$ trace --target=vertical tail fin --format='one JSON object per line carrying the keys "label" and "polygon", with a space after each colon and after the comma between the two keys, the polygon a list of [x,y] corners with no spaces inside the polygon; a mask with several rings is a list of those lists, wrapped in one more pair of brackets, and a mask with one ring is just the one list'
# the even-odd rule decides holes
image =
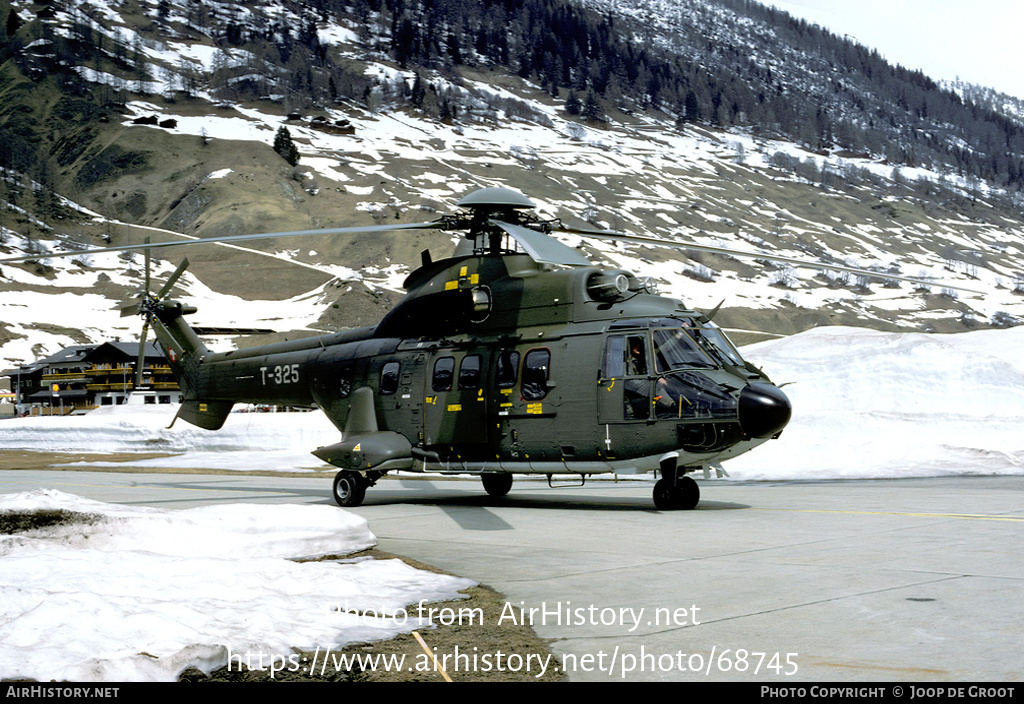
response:
{"label": "vertical tail fin", "polygon": [[149,328],[153,329],[184,397],[183,403],[176,416],[202,428],[217,430],[222,426],[234,404],[230,401],[207,401],[212,391],[204,363],[210,352],[192,328],[183,320],[183,316],[197,311],[195,307],[164,299],[187,268],[188,260],[184,259],[156,294],[150,293],[150,250],[146,249],[144,286],[139,303],[122,309],[122,315],[139,314],[143,315],[143,329],[137,366],[138,381],[137,386],[141,385],[144,352]]}
{"label": "vertical tail fin", "polygon": [[212,391],[204,363],[210,352],[192,328],[184,321],[183,316],[196,311],[194,307],[184,305],[176,301],[155,302],[150,308],[150,321],[174,375],[184,396],[184,400],[176,416],[194,425],[210,430],[217,430],[222,427],[234,404],[232,401],[214,400],[203,400],[210,396]]}

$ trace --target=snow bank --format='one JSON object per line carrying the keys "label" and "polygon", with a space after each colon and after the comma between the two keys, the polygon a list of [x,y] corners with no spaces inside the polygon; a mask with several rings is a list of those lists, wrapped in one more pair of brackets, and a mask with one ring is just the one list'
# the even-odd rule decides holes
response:
{"label": "snow bank", "polygon": [[766,371],[776,383],[787,383],[784,389],[793,403],[793,418],[781,438],[727,463],[726,468],[734,478],[755,479],[883,478],[965,474],[1024,474],[1024,327],[954,334],[886,333],[847,327],[827,327],[744,348],[743,355]]}
{"label": "snow bank", "polygon": [[282,666],[294,649],[337,648],[353,642],[384,640],[429,624],[416,620],[417,607],[408,608],[408,618],[370,617],[345,610],[404,615],[405,606],[461,597],[457,591],[475,584],[469,580],[417,570],[397,560],[295,562],[291,557],[347,554],[372,546],[376,542],[364,519],[335,507],[237,504],[175,511],[106,504],[51,490],[0,496],[0,515],[60,509],[90,516],[90,520],[0,536],[0,676],[79,681],[167,681],[192,664],[207,671],[227,664],[229,655],[261,657],[267,666],[275,655]]}

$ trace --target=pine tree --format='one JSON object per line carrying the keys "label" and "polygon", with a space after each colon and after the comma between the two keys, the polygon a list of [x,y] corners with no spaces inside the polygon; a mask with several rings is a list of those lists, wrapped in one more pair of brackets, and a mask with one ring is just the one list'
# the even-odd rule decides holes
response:
{"label": "pine tree", "polygon": [[295,166],[299,160],[299,153],[297,148],[293,142],[289,131],[286,126],[281,126],[276,134],[273,146],[274,151],[284,158],[290,165]]}
{"label": "pine tree", "polygon": [[12,37],[18,30],[22,26],[22,22],[12,7],[8,14],[5,23],[5,30],[8,37]]}
{"label": "pine tree", "polygon": [[565,110],[570,115],[578,115],[582,112],[583,106],[579,98],[574,90],[570,90],[570,92],[565,103]]}
{"label": "pine tree", "polygon": [[696,94],[693,90],[689,90],[686,95],[684,101],[684,112],[683,119],[687,122],[697,122],[701,120],[701,108]]}
{"label": "pine tree", "polygon": [[426,88],[420,73],[416,71],[410,99],[411,103],[415,108],[419,109],[423,108],[426,95]]}
{"label": "pine tree", "polygon": [[586,99],[583,105],[581,115],[586,121],[593,122],[604,122],[604,114],[600,104],[594,92],[592,90],[587,93]]}

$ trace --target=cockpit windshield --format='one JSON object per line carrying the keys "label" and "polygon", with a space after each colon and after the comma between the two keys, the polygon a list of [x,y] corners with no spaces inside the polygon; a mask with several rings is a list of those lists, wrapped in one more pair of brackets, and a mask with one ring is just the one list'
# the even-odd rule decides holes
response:
{"label": "cockpit windshield", "polygon": [[654,328],[653,333],[657,371],[661,373],[676,369],[687,368],[713,368],[720,365],[743,366],[743,361],[719,327],[711,323],[703,327],[696,327],[684,322],[677,327],[665,328]]}
{"label": "cockpit windshield", "polygon": [[736,366],[743,366],[744,362],[721,328],[709,321],[705,327],[695,329],[694,335],[700,345],[721,358],[724,363]]}
{"label": "cockpit windshield", "polygon": [[684,329],[680,328],[669,329],[662,328],[653,330],[657,371],[661,373],[680,368],[712,368],[716,366],[713,360],[696,345],[694,341]]}

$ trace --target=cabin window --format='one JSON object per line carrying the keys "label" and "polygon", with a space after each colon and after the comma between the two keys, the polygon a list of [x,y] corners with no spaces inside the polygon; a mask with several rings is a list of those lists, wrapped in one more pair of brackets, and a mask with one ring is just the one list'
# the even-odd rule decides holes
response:
{"label": "cabin window", "polygon": [[496,373],[496,383],[499,388],[510,388],[514,387],[518,379],[518,371],[520,358],[520,354],[516,351],[512,350],[504,350],[499,353],[497,360]]}
{"label": "cabin window", "polygon": [[527,353],[525,357],[521,383],[522,399],[529,401],[535,401],[543,399],[548,394],[548,383],[550,371],[550,362],[551,358],[550,351],[546,349],[534,349]]}
{"label": "cabin window", "polygon": [[481,368],[481,356],[476,354],[464,357],[460,366],[458,386],[460,390],[472,390],[480,388]]}
{"label": "cabin window", "polygon": [[432,390],[435,392],[449,391],[452,387],[454,375],[455,361],[453,357],[441,357],[435,363],[432,378]]}
{"label": "cabin window", "polygon": [[389,362],[384,365],[381,373],[380,386],[380,395],[388,395],[396,393],[399,383],[399,376],[400,364],[397,362]]}
{"label": "cabin window", "polygon": [[342,369],[339,375],[338,387],[339,397],[342,398],[348,398],[351,393],[353,384],[352,382],[353,370],[351,366],[347,366]]}

